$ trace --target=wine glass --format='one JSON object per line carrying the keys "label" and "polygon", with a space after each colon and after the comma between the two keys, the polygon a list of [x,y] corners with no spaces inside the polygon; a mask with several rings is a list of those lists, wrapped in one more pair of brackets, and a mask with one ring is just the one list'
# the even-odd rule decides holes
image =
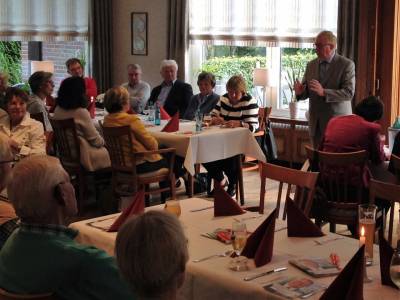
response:
{"label": "wine glass", "polygon": [[242,270],[245,265],[243,267],[243,261],[238,258],[246,243],[247,239],[247,230],[246,223],[242,221],[237,221],[235,220],[232,224],[232,230],[231,234],[232,246],[237,257],[234,258],[231,264],[232,266],[233,264],[233,269],[238,271]]}
{"label": "wine glass", "polygon": [[172,200],[168,200],[165,202],[165,206],[164,209],[170,213],[174,214],[178,217],[180,217],[181,213],[181,209],[179,201],[174,199],[170,199]]}
{"label": "wine glass", "polygon": [[390,266],[390,275],[393,282],[396,286],[400,288],[400,241],[399,239],[397,246],[397,250],[396,248],[393,254]]}

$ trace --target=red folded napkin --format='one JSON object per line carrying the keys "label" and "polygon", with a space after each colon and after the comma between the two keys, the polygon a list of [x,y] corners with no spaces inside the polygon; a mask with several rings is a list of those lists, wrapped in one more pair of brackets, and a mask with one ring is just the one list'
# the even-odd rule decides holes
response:
{"label": "red folded napkin", "polygon": [[352,258],[341,272],[331,284],[321,297],[320,300],[342,299],[361,300],[363,299],[363,292],[364,272],[365,264],[364,259],[365,245],[363,245]]}
{"label": "red folded napkin", "polygon": [[96,118],[95,117],[95,109],[96,111],[95,101],[91,99],[89,103],[87,108],[89,112],[92,119]]}
{"label": "red folded napkin", "polygon": [[242,252],[241,255],[250,258],[254,258],[255,263],[256,267],[262,266],[270,262],[272,258],[273,252],[274,236],[275,230],[276,210],[274,210],[262,224],[250,235]]}
{"label": "red folded napkin", "polygon": [[161,105],[160,110],[160,116],[161,120],[167,120],[171,119],[170,115],[166,112],[164,108]]}
{"label": "red folded napkin", "polygon": [[214,197],[214,215],[215,217],[220,216],[228,216],[237,215],[245,213],[245,212],[237,203],[223,188],[219,183],[216,183],[213,195]]}
{"label": "red folded napkin", "polygon": [[179,112],[177,112],[169,121],[162,130],[162,132],[175,132],[179,130]]}
{"label": "red folded napkin", "polygon": [[318,227],[305,215],[291,199],[286,199],[287,221],[287,231],[288,237],[319,237],[324,235]]}
{"label": "red folded napkin", "polygon": [[136,194],[133,198],[133,199],[130,205],[124,209],[120,216],[113,223],[108,230],[108,232],[115,232],[119,230],[119,229],[131,216],[143,213],[145,208],[144,195],[144,190],[139,190]]}
{"label": "red folded napkin", "polygon": [[390,266],[392,255],[393,257],[394,250],[391,246],[384,238],[385,237],[380,237],[379,242],[380,263],[381,281],[382,285],[387,285],[395,288],[398,289],[398,288],[393,282],[390,276]]}

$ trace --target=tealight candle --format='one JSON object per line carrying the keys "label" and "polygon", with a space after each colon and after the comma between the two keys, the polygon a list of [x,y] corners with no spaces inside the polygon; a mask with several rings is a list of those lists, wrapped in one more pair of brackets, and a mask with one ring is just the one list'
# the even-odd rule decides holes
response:
{"label": "tealight candle", "polygon": [[365,243],[366,239],[365,234],[365,229],[363,225],[361,228],[361,232],[360,236],[359,245],[361,248]]}

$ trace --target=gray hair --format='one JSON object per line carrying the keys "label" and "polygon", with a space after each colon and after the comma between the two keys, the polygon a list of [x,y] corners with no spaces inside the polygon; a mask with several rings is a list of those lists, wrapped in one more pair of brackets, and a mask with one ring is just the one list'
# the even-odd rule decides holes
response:
{"label": "gray hair", "polygon": [[164,60],[162,61],[161,62],[160,67],[160,71],[162,71],[164,67],[171,67],[171,66],[175,68],[177,72],[178,68],[178,65],[176,61],[174,60]]}
{"label": "gray hair", "polygon": [[126,88],[122,87],[113,87],[108,90],[105,94],[104,99],[104,105],[108,113],[116,113],[122,111],[123,107],[129,100],[129,94]]}
{"label": "gray hair", "polygon": [[146,213],[132,218],[119,230],[116,241],[116,246],[115,251],[119,268],[122,275],[131,287],[134,292],[143,297],[158,297],[166,294],[179,288],[181,283],[180,279],[184,278],[185,267],[188,257],[187,241],[180,223],[178,219],[173,215],[169,213],[161,211],[150,211]]}
{"label": "gray hair", "polygon": [[334,45],[335,49],[337,45],[337,37],[332,33],[334,32],[330,31],[324,30],[326,31],[322,31],[317,35],[316,40],[320,37],[325,37],[330,43]]}
{"label": "gray hair", "polygon": [[142,68],[141,67],[139,64],[128,64],[127,68],[128,72],[130,69],[137,70],[141,72],[142,72]]}
{"label": "gray hair", "polygon": [[8,184],[7,189],[9,198],[13,205],[17,215],[21,218],[22,221],[27,220],[31,222],[46,220],[50,216],[56,213],[54,209],[55,202],[54,197],[54,192],[57,185],[68,180],[68,176],[58,159],[54,157],[43,155],[38,155],[25,158],[16,164],[13,169],[12,175],[12,179]]}
{"label": "gray hair", "polygon": [[37,71],[30,76],[28,82],[30,86],[33,93],[36,94],[39,90],[41,86],[49,80],[50,80],[53,75],[52,73],[43,71]]}

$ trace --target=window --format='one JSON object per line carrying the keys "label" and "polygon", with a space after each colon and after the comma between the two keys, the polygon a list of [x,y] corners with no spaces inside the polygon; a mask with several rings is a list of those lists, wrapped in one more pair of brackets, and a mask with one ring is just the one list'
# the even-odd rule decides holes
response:
{"label": "window", "polygon": [[[315,36],[322,30],[330,30],[336,33],[337,11],[337,0],[222,0],[218,1],[206,0],[189,0],[189,37],[190,41],[189,52],[189,80],[196,91],[197,74],[202,70],[206,70],[215,74],[217,78],[216,92],[221,94],[225,93],[225,84],[227,79],[234,74],[240,73],[245,77],[250,93],[261,101],[261,95],[260,88],[253,87],[252,80],[253,69],[257,66],[270,68],[273,79],[273,87],[267,89],[267,95],[268,105],[272,105],[275,111],[287,109],[291,96],[290,85],[293,81],[293,75],[301,80],[306,63],[316,56],[312,48]],[[306,110],[309,103],[303,101],[302,106]]]}

